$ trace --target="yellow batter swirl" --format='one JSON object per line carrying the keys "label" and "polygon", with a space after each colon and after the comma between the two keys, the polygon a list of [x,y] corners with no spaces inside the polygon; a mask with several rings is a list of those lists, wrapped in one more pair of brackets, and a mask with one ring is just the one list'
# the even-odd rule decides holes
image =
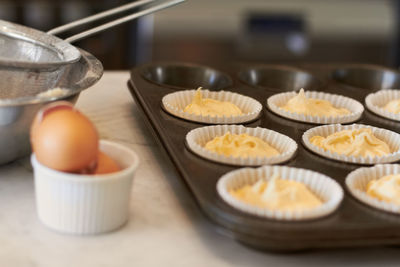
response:
{"label": "yellow batter swirl", "polygon": [[199,87],[196,92],[194,97],[191,103],[184,108],[184,112],[198,115],[215,117],[216,116],[235,116],[243,114],[239,107],[234,104],[230,102],[222,101],[217,100],[208,98],[203,99],[201,92],[201,87]]}
{"label": "yellow batter swirl", "polygon": [[307,210],[318,207],[324,203],[302,183],[297,181],[280,179],[278,174],[274,174],[270,181],[266,181],[261,179],[253,185],[247,185],[239,189],[230,191],[230,194],[235,197],[235,198],[248,204],[272,210],[287,211],[296,211]]}
{"label": "yellow batter swirl", "polygon": [[218,136],[206,143],[205,148],[210,151],[215,152],[221,155],[237,157],[270,157],[275,156],[280,154],[277,150],[261,139],[257,137],[251,136],[247,134],[241,134],[239,135],[228,132],[222,136]]}
{"label": "yellow batter swirl", "polygon": [[398,205],[400,205],[400,174],[395,175],[388,175],[381,178],[377,180],[371,180],[368,184],[366,193],[371,196],[380,200]]}
{"label": "yellow batter swirl", "polygon": [[367,128],[362,128],[355,130],[345,130],[337,132],[326,137],[318,136],[314,136],[310,138],[310,142],[315,145],[329,151],[334,152],[348,156],[358,156],[365,157],[372,156],[370,157],[381,156],[386,155],[391,153],[389,146],[383,141],[376,137],[373,133],[371,129]]}
{"label": "yellow batter swirl", "polygon": [[396,100],[389,101],[383,108],[385,110],[396,114],[399,113],[400,113],[400,99],[396,99]]}
{"label": "yellow batter swirl", "polygon": [[300,114],[315,116],[320,116],[333,117],[345,115],[350,113],[350,111],[344,108],[337,108],[332,105],[330,101],[319,99],[307,98],[304,93],[304,89],[301,89],[298,95],[292,98],[283,106],[281,108],[287,111]]}

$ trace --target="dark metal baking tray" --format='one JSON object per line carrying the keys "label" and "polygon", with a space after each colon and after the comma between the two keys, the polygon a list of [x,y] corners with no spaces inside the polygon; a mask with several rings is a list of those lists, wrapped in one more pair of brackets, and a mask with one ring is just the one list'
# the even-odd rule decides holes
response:
{"label": "dark metal baking tray", "polygon": [[[380,211],[365,205],[351,197],[344,184],[347,173],[361,166],[337,162],[323,158],[307,150],[301,142],[302,133],[316,125],[297,122],[277,116],[267,109],[266,101],[269,96],[284,91],[297,90],[303,87],[307,90],[316,90],[348,96],[363,103],[367,94],[381,89],[400,88],[400,73],[387,68],[373,65],[328,65],[306,64],[296,66],[239,64],[217,70],[211,67],[177,62],[173,63],[154,63],[138,67],[131,71],[131,78],[128,83],[131,93],[147,119],[153,131],[202,210],[211,220],[221,226],[240,242],[259,249],[279,251],[292,251],[316,248],[356,247],[382,245],[400,245],[400,216]],[[323,173],[338,181],[345,190],[345,198],[336,212],[324,218],[300,222],[284,222],[257,217],[239,211],[226,204],[218,195],[216,189],[217,180],[224,174],[239,167],[215,163],[199,157],[189,151],[185,145],[185,136],[191,130],[205,125],[182,120],[167,113],[161,108],[161,100],[163,96],[177,90],[194,89],[200,86],[214,90],[225,89],[255,98],[263,104],[263,110],[259,119],[244,125],[248,127],[262,127],[275,130],[292,138],[300,145],[295,157],[283,165],[305,168]],[[366,110],[358,122],[399,132],[400,123],[379,117]]]}

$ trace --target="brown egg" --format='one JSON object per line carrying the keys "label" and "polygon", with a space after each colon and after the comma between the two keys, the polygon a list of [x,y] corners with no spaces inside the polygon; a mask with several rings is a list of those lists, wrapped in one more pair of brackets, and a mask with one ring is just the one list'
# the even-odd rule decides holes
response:
{"label": "brown egg", "polygon": [[[40,123],[43,119],[44,116],[50,112],[53,111],[60,109],[73,109],[74,107],[70,102],[64,101],[57,101],[59,102],[54,102],[47,105],[40,109],[37,113],[35,117],[31,126],[30,133],[30,140],[32,145],[33,143],[34,138],[35,140],[34,134],[35,134]],[[32,149],[33,151],[33,146]]]}
{"label": "brown egg", "polygon": [[98,157],[97,166],[95,171],[94,174],[106,174],[120,171],[121,169],[117,163],[111,158],[104,153],[100,151],[99,150]]}
{"label": "brown egg", "polygon": [[83,169],[87,169],[96,165],[99,144],[97,131],[95,127],[88,118],[67,102],[56,102],[46,106],[38,112],[31,128],[31,140],[32,148],[38,161],[48,167],[56,170],[68,172],[78,172]]}

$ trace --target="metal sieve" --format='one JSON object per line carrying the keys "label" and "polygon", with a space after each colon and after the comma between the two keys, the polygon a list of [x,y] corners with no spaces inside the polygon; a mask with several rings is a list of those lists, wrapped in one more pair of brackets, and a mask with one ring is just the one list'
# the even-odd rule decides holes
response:
{"label": "metal sieve", "polygon": [[[87,37],[123,23],[183,2],[184,0],[161,1],[155,0],[141,0],[118,7],[62,26],[56,28],[46,33],[38,30],[6,21],[0,20],[0,81],[0,106],[4,105],[4,99],[13,99],[21,97],[25,97],[34,96],[43,91],[57,86],[58,81],[65,75],[65,67],[80,60],[81,55],[78,49],[72,45],[70,43]],[[75,35],[63,40],[54,35],[91,22],[135,8],[149,4],[153,5],[142,10]]]}
{"label": "metal sieve", "polygon": [[[109,28],[150,13],[166,8],[184,1],[180,0],[169,1],[159,4],[73,36],[65,40],[58,38],[53,35],[70,29],[74,27],[142,5],[157,2],[149,0],[142,0],[109,10],[57,28],[47,33],[42,32],[31,28],[0,20],[0,150],[0,165],[30,154],[29,135],[29,129],[36,112],[44,105],[51,101],[62,99],[72,102],[76,101],[80,92],[96,83],[102,77],[103,69],[101,62],[87,52],[78,49],[69,43],[86,37]],[[41,93],[57,87],[64,88],[66,92],[60,95],[43,97]]]}

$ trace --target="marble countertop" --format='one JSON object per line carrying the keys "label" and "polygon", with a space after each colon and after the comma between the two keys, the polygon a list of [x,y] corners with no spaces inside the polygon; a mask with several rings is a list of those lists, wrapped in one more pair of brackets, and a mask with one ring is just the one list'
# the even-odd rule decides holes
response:
{"label": "marble countertop", "polygon": [[130,221],[117,231],[97,236],[78,236],[64,235],[51,231],[41,224],[36,215],[32,171],[28,157],[6,165],[0,166],[0,266],[62,267],[67,266],[103,267],[108,266],[196,266],[364,266],[399,266],[400,249],[393,247],[312,251],[290,254],[277,254],[257,251],[244,246],[219,232],[217,227],[203,215],[169,161],[155,142],[126,86],[130,73],[124,71],[106,72],[102,78],[96,85],[82,93],[76,106],[93,120],[99,131],[101,138],[116,141],[136,151],[140,157],[141,163],[133,182],[130,215]]}

